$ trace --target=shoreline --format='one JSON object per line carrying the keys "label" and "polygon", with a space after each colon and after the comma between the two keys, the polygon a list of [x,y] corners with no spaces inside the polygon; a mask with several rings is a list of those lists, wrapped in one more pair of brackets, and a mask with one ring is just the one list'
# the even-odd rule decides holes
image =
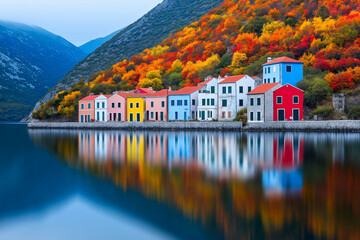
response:
{"label": "shoreline", "polygon": [[27,127],[30,129],[76,129],[83,130],[87,129],[92,130],[144,130],[181,131],[185,130],[202,131],[224,131],[247,132],[360,132],[360,120],[333,120],[329,121],[310,121],[288,122],[276,122],[256,123],[258,122],[248,123],[244,128],[241,122],[191,122],[113,122],[94,122],[90,123],[68,122],[30,122]]}

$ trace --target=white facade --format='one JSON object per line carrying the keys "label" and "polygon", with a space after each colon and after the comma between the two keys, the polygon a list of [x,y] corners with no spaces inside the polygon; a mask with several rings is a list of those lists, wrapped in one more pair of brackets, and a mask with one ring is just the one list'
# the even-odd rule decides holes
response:
{"label": "white facade", "polygon": [[105,122],[108,120],[107,117],[107,99],[108,99],[105,95],[101,95],[95,99],[95,121],[104,122]]}
{"label": "white facade", "polygon": [[202,121],[207,120],[207,121],[216,120],[218,119],[218,83],[222,80],[223,80],[220,76],[219,78],[213,78],[207,81],[203,88],[199,90],[198,99],[198,119]]}
{"label": "white facade", "polygon": [[253,90],[255,85],[254,79],[247,75],[243,75],[239,76],[233,76],[226,78],[218,84],[218,120],[225,120],[232,121],[236,117],[238,112],[243,108],[247,107],[247,93]]}

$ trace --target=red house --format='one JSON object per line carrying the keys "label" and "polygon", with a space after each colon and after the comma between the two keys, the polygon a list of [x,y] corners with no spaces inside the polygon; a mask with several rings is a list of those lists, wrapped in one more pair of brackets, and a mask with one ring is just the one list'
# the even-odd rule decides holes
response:
{"label": "red house", "polygon": [[300,89],[289,84],[286,84],[273,92],[273,105],[274,103],[273,111],[273,115],[274,121],[296,121],[303,120],[303,91]]}

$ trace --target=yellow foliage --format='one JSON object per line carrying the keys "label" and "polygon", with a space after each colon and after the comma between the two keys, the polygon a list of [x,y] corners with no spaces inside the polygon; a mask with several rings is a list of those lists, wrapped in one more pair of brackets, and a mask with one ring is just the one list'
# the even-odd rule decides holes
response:
{"label": "yellow foliage", "polygon": [[150,71],[146,73],[146,78],[151,79],[157,78],[161,79],[161,75],[159,70],[152,70],[154,71]]}
{"label": "yellow foliage", "polygon": [[65,90],[61,91],[55,96],[56,101],[58,98],[59,100],[59,95],[63,94],[65,91]]}
{"label": "yellow foliage", "polygon": [[304,67],[312,66],[316,63],[316,59],[314,55],[310,54],[308,55],[305,53],[299,60],[303,62],[304,62]]}
{"label": "yellow foliage", "polygon": [[183,68],[182,62],[178,59],[176,59],[172,64],[171,68],[175,70],[182,70]]}
{"label": "yellow foliage", "polygon": [[240,75],[244,74],[245,68],[246,67],[242,67],[240,68],[236,68],[231,71],[232,75]]}
{"label": "yellow foliage", "polygon": [[235,70],[233,69],[237,69],[243,66],[244,63],[246,62],[248,58],[247,58],[246,54],[238,52],[235,52],[233,56],[231,66],[230,64],[230,69]]}
{"label": "yellow foliage", "polygon": [[151,49],[151,55],[156,56],[162,55],[169,47],[167,46],[161,47],[163,46],[159,45]]}
{"label": "yellow foliage", "polygon": [[146,78],[142,78],[139,83],[140,87],[148,88],[151,87],[156,91],[163,89],[163,83],[161,79],[159,78],[151,78],[153,79]]}
{"label": "yellow foliage", "polygon": [[272,34],[276,29],[284,28],[285,27],[285,23],[281,21],[274,21],[269,23],[268,23],[263,26],[263,33],[268,33]]}

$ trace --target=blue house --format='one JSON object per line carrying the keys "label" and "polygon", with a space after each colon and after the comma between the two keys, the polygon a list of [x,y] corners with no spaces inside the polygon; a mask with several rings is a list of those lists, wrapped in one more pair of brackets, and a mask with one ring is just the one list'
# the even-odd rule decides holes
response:
{"label": "blue house", "polygon": [[199,90],[205,86],[197,86],[195,87],[186,87],[174,92],[169,93],[168,98],[168,120],[171,121],[178,120],[182,121],[189,120],[196,120],[197,118],[198,95]]}
{"label": "blue house", "polygon": [[280,83],[283,85],[288,84],[296,86],[299,81],[303,80],[303,62],[298,61],[294,59],[287,57],[282,57],[271,60],[269,57],[268,62],[262,65],[263,67],[263,83]]}

